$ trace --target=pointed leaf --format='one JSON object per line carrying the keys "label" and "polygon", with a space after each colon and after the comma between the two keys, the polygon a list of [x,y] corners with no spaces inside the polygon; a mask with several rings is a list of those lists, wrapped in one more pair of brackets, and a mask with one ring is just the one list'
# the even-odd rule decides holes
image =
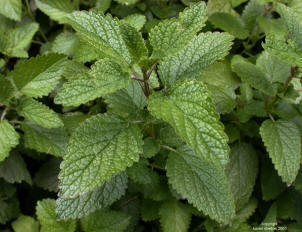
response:
{"label": "pointed leaf", "polygon": [[278,173],[281,177],[284,182],[291,184],[295,179],[298,173],[299,168],[301,159],[301,136],[300,132],[298,128],[293,122],[282,120],[273,121],[267,120],[263,122],[260,128],[260,133],[263,141],[271,159]]}
{"label": "pointed leaf", "polygon": [[227,143],[228,138],[224,131],[222,124],[219,121],[219,116],[216,111],[206,87],[201,83],[195,80],[188,80],[179,82],[164,95],[158,92],[151,95],[149,99],[148,108],[150,110],[151,114],[170,123],[176,131],[187,143],[194,151],[206,160],[216,165],[225,165],[228,161],[228,155],[229,149]]}
{"label": "pointed leaf", "polygon": [[55,208],[55,200],[47,199],[45,199],[41,201],[38,201],[37,205],[36,210],[37,217],[40,222],[41,226],[41,228],[40,232],[50,232],[54,231],[59,232],[74,232],[76,228],[76,222],[71,220],[65,221],[58,221],[56,217]]}
{"label": "pointed leaf", "polygon": [[164,84],[169,86],[175,82],[179,79],[191,78],[195,78],[200,77],[204,69],[215,62],[224,58],[228,53],[231,47],[233,38],[232,36],[226,33],[213,33],[210,32],[206,33],[202,33],[195,37],[188,45],[178,52],[172,56],[167,57],[160,63],[159,70],[159,75]]}
{"label": "pointed leaf", "polygon": [[50,129],[41,127],[32,122],[26,121],[22,124],[22,128],[24,132],[24,143],[27,148],[33,149],[43,153],[51,154],[55,156],[59,157],[64,156],[68,141],[68,136],[64,128],[56,128]]}
{"label": "pointed leaf", "polygon": [[127,63],[131,63],[131,56],[123,39],[123,37],[119,27],[119,23],[117,19],[113,19],[108,13],[105,17],[103,13],[98,13],[95,11],[86,12],[85,10],[80,12],[75,12],[69,15],[68,16],[68,22],[78,33],[80,37],[91,45],[97,50],[105,54],[108,58],[113,58],[119,61],[123,61]]}
{"label": "pointed leaf", "polygon": [[74,198],[57,198],[57,204],[56,213],[60,219],[76,218],[80,218],[89,214],[95,211],[95,210],[105,208],[122,197],[125,193],[127,186],[128,178],[127,173],[123,172],[118,175],[113,177],[108,181],[107,181],[101,186],[83,195],[78,196]]}
{"label": "pointed leaf", "polygon": [[17,64],[14,69],[9,75],[13,77],[14,82],[18,89],[23,93],[28,96],[35,97],[45,96],[56,87],[60,79],[63,72],[64,55],[52,54],[46,54],[48,55],[39,56],[32,58],[28,60],[22,61]]}
{"label": "pointed leaf", "polygon": [[61,180],[60,187],[60,196],[74,197],[78,195],[82,195],[92,190],[96,187],[101,186],[113,176],[126,169],[139,159],[139,153],[142,153],[142,135],[137,125],[128,122],[115,115],[101,114],[90,118],[83,122],[73,134],[69,144],[67,153],[64,157],[61,167],[61,172],[59,178]]}
{"label": "pointed leaf", "polygon": [[32,121],[41,126],[45,128],[54,128],[63,127],[64,125],[58,114],[49,108],[45,105],[31,98],[25,98],[21,103],[18,109],[18,113],[26,119]]}
{"label": "pointed leaf", "polygon": [[2,120],[1,122],[0,120],[0,162],[4,160],[9,154],[10,150],[19,144],[19,135],[15,130],[13,126],[6,120]]}
{"label": "pointed leaf", "polygon": [[122,212],[118,211],[106,210],[100,210],[85,217],[81,220],[81,224],[84,232],[100,232],[98,231],[107,232],[121,232],[125,231],[125,230],[129,224],[130,220],[130,217],[126,214]]}
{"label": "pointed leaf", "polygon": [[163,204],[162,205],[159,210],[160,219],[161,225],[163,229],[163,232],[186,232],[188,231],[191,219],[191,215],[188,209],[185,204],[175,201],[171,201]]}
{"label": "pointed leaf", "polygon": [[175,152],[170,154],[166,165],[168,179],[170,183],[176,191],[184,197],[198,209],[215,220],[222,223],[228,223],[235,215],[235,207],[230,188],[227,178],[224,173],[223,169],[208,162],[194,152],[186,146],[179,148],[176,154]]}
{"label": "pointed leaf", "polygon": [[68,0],[36,0],[36,3],[38,8],[52,19],[57,21],[60,23],[64,23],[66,18],[67,14],[72,12],[73,11],[73,7],[72,3]]}
{"label": "pointed leaf", "polygon": [[22,1],[20,0],[6,0],[1,2],[0,13],[1,14],[13,20],[19,21],[21,20],[22,12]]}
{"label": "pointed leaf", "polygon": [[131,80],[131,76],[128,69],[119,65],[119,64],[114,61],[108,59],[104,59],[97,62],[92,66],[90,71],[86,73],[80,73],[79,77],[71,80],[64,84],[62,89],[59,90],[57,95],[55,99],[55,104],[62,104],[66,106],[77,106],[84,103],[94,99],[116,91],[127,86]]}

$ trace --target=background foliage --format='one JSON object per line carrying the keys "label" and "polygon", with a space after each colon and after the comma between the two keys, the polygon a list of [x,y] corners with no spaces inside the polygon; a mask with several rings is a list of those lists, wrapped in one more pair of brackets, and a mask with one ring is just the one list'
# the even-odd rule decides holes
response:
{"label": "background foliage", "polygon": [[268,226],[291,231],[302,231],[302,173],[300,169],[301,157],[302,105],[301,84],[302,52],[302,0],[175,0],[171,1],[163,0],[0,0],[0,231],[29,232],[157,231],[172,232],[222,231],[237,232],[251,231]]}

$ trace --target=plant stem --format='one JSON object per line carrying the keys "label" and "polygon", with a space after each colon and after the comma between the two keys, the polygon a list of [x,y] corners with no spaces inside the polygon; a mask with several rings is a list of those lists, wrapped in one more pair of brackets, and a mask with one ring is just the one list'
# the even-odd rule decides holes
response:
{"label": "plant stem", "polygon": [[1,120],[2,122],[8,110],[8,107],[6,107],[3,111],[1,116]]}
{"label": "plant stem", "polygon": [[161,147],[167,150],[174,151],[172,152],[177,152],[177,150],[169,146],[165,145],[161,145]]}

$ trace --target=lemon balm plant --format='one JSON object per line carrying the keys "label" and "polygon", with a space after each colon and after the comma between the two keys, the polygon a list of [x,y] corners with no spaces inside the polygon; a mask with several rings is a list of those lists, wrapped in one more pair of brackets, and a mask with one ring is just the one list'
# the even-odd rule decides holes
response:
{"label": "lemon balm plant", "polygon": [[17,232],[56,231],[60,232],[127,231],[208,231],[252,231],[270,225],[294,231],[302,229],[302,177],[300,173],[302,117],[300,71],[302,64],[302,6],[299,0],[277,1],[251,0],[168,1],[160,0],[136,1],[100,1],[38,0],[32,1],[6,0],[0,3],[0,70],[0,111],[1,115],[0,130],[0,229]]}

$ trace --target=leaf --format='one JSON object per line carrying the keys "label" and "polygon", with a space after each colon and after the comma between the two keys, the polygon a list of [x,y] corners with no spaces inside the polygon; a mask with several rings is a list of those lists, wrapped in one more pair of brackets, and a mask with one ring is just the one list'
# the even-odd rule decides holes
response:
{"label": "leaf", "polygon": [[138,63],[142,57],[146,57],[148,56],[148,52],[143,38],[141,33],[136,30],[135,28],[130,25],[126,23],[121,23],[120,28],[121,33],[124,41],[127,46],[129,52],[131,56],[131,58],[134,63]]}
{"label": "leaf", "polygon": [[67,32],[63,32],[57,36],[54,41],[52,45],[52,52],[60,54],[70,55],[69,56],[73,55],[79,43],[79,40],[75,33]]}
{"label": "leaf", "polygon": [[18,89],[24,94],[31,97],[39,97],[48,95],[57,85],[60,79],[63,72],[64,58],[66,56],[55,54],[50,54],[35,57],[28,60],[22,61],[17,64],[12,72],[9,73],[9,76],[12,76],[15,84]]}
{"label": "leaf", "polygon": [[150,137],[149,137],[145,139],[144,138],[143,152],[142,156],[146,158],[151,158],[155,156],[160,150],[160,144],[154,139]]}
{"label": "leaf", "polygon": [[134,4],[138,2],[138,0],[114,0],[117,2],[121,4],[130,5]]}
{"label": "leaf", "polygon": [[36,23],[28,23],[26,24],[22,24],[12,29],[6,30],[3,32],[0,31],[0,52],[10,57],[14,57],[27,58],[28,56],[27,49],[29,46],[35,33],[38,31],[39,25]]}
{"label": "leaf", "polygon": [[135,114],[135,115],[146,106],[147,100],[147,99],[142,90],[142,89],[137,81],[131,81],[127,87],[125,88],[108,95],[104,96],[107,107],[108,112],[109,112],[120,115],[126,117]]}
{"label": "leaf", "polygon": [[83,195],[78,196],[74,198],[57,198],[57,206],[56,210],[57,216],[61,219],[76,218],[80,218],[89,214],[97,210],[97,209],[101,209],[105,208],[122,197],[125,193],[127,186],[128,181],[128,177],[125,172],[121,172],[119,175],[112,177],[109,181],[105,182],[102,186],[98,187],[91,191]]}
{"label": "leaf", "polygon": [[160,219],[161,225],[163,229],[163,232],[184,232],[188,231],[191,219],[191,215],[189,211],[184,204],[177,201],[172,201],[162,204],[162,205],[159,210]]}
{"label": "leaf", "polygon": [[35,122],[36,124],[41,126],[45,128],[54,128],[63,127],[64,125],[58,114],[42,103],[31,98],[26,98],[24,99],[23,99],[18,108],[18,113],[26,119]]}
{"label": "leaf", "polygon": [[233,38],[232,36],[226,33],[209,32],[207,33],[202,33],[197,36],[185,47],[174,55],[166,57],[160,63],[158,72],[161,80],[165,85],[170,86],[179,79],[194,78],[200,77],[203,72],[205,68],[212,64],[216,61],[221,60],[227,55],[231,47]]}
{"label": "leaf", "polygon": [[127,46],[123,39],[122,33],[120,29],[118,20],[114,19],[108,14],[105,17],[104,14],[93,11],[88,12],[84,11],[76,12],[69,14],[67,22],[77,31],[80,37],[91,45],[97,50],[103,53],[106,57],[114,59],[121,62],[132,63],[131,56],[128,50]]}
{"label": "leaf", "polygon": [[300,132],[298,128],[293,122],[282,120],[273,121],[269,120],[265,120],[262,124],[260,128],[260,134],[262,139],[271,159],[274,164],[275,168],[280,176],[281,176],[282,180],[288,184],[291,184],[295,179],[297,175],[300,166],[301,154],[301,136]]}
{"label": "leaf", "polygon": [[0,76],[0,104],[8,105],[9,103],[10,98],[12,98],[15,92],[13,87],[10,81],[4,77]]}
{"label": "leaf", "polygon": [[[130,217],[126,214],[122,212],[118,211],[108,210],[100,210],[93,213],[88,216],[84,217],[81,221],[82,228],[84,232],[100,232],[98,231],[107,232],[121,232],[125,231],[125,230],[129,224],[130,220]],[[102,220],[99,219],[101,218]]]}
{"label": "leaf", "polygon": [[142,135],[137,125],[128,122],[115,115],[101,114],[90,118],[80,125],[74,133],[69,143],[68,149],[61,166],[61,172],[59,177],[60,181],[60,195],[66,197],[74,197],[78,195],[82,195],[96,187],[101,186],[113,176],[126,169],[139,159],[139,153],[142,153]]}
{"label": "leaf", "polygon": [[126,68],[121,66],[114,61],[108,59],[104,59],[97,62],[92,66],[90,71],[86,73],[80,73],[79,77],[68,81],[68,82],[63,85],[63,88],[58,91],[58,94],[55,99],[55,104],[62,104],[65,106],[77,106],[84,103],[94,99],[116,91],[127,86],[131,80],[130,71]]}
{"label": "leaf", "polygon": [[287,79],[290,75],[291,66],[288,64],[271,55],[267,52],[263,52],[257,59],[257,61],[256,66],[260,68],[265,75],[268,80],[272,83],[273,82],[285,83]]}
{"label": "leaf", "polygon": [[18,153],[14,152],[13,152],[2,162],[0,162],[0,177],[1,177],[6,181],[10,183],[20,183],[24,181],[31,185],[32,183],[31,177],[29,172],[27,169],[26,164],[23,159]]}
{"label": "leaf", "polygon": [[268,225],[277,225],[277,205],[275,201],[270,207],[264,219],[260,225],[263,229],[262,231],[268,232],[272,230],[269,229],[266,229]]}
{"label": "leaf", "polygon": [[244,60],[243,58],[235,56],[232,61],[232,69],[242,80],[242,81],[247,83],[253,87],[254,88],[259,90],[264,93],[269,95],[270,96],[274,96],[276,93],[276,86],[273,86],[266,78],[265,72],[264,74],[261,69],[255,65],[249,62]]}
{"label": "leaf", "polygon": [[220,12],[218,12],[213,14],[209,17],[209,21],[215,26],[220,29],[229,33],[235,37],[239,39],[245,39],[248,37],[249,33],[245,26],[245,25],[241,18],[228,13]]}
{"label": "leaf", "polygon": [[210,218],[222,223],[228,223],[235,215],[235,206],[228,181],[222,169],[205,160],[186,146],[180,148],[177,152],[170,153],[166,166],[167,174],[169,182],[178,193],[185,198],[199,210],[205,214],[210,216]]}
{"label": "leaf", "polygon": [[45,199],[41,201],[38,201],[37,205],[36,210],[37,217],[41,225],[41,229],[40,232],[50,232],[54,231],[59,232],[74,232],[76,228],[76,222],[71,220],[65,221],[57,221],[56,217],[55,208],[55,201],[50,199]]}
{"label": "leaf", "polygon": [[39,224],[34,218],[29,216],[22,215],[18,217],[18,219],[13,222],[12,223],[12,227],[14,230],[14,232],[39,232]]}
{"label": "leaf", "polygon": [[253,33],[254,35],[254,29],[256,25],[257,21],[256,21],[258,17],[263,15],[264,13],[264,7],[260,5],[257,1],[258,0],[252,0],[248,2],[244,9],[242,13],[242,19],[244,22],[246,27],[252,35]]}
{"label": "leaf", "polygon": [[20,212],[19,206],[19,202],[16,198],[12,198],[5,201],[4,200],[0,200],[0,223],[3,224],[4,224],[9,221],[17,217]]}
{"label": "leaf", "polygon": [[200,2],[195,4],[188,8],[179,15],[179,20],[173,19],[160,22],[157,26],[153,27],[149,34],[149,39],[150,43],[153,48],[153,57],[161,59],[166,56],[174,53],[185,47],[186,43],[187,45],[190,40],[192,40],[195,34],[202,29],[207,18],[206,6],[204,2]]}
{"label": "leaf", "polygon": [[235,102],[236,96],[236,95],[234,91],[230,89],[225,88],[208,84],[207,87],[209,91],[210,92],[218,113],[228,113],[230,112],[234,109],[236,105],[236,100]]}
{"label": "leaf", "polygon": [[148,221],[152,221],[158,219],[159,215],[159,210],[161,203],[161,202],[154,201],[149,199],[144,199],[142,203],[141,210],[141,216],[142,220],[148,222]]}
{"label": "leaf", "polygon": [[88,43],[80,39],[79,38],[79,43],[77,47],[74,52],[73,59],[74,60],[78,62],[83,62],[81,63],[90,62],[96,60],[102,57],[100,55],[95,48]]}
{"label": "leaf", "polygon": [[43,153],[51,154],[58,157],[62,157],[65,153],[68,141],[68,137],[66,132],[64,128],[55,128],[51,129],[45,128],[39,126],[34,123],[26,121],[22,125],[22,129],[24,132],[24,143],[27,148],[33,149]]}
{"label": "leaf", "polygon": [[66,18],[67,14],[72,12],[73,11],[73,7],[72,3],[68,0],[36,0],[37,7],[44,13],[50,17],[52,19],[59,22],[60,23],[65,23]]}
{"label": "leaf", "polygon": [[297,50],[302,51],[302,22],[297,19],[299,18],[295,11],[288,7],[282,4],[277,4],[277,10],[279,14],[280,12],[281,17],[284,21],[288,31],[289,35],[289,39],[290,39],[296,44],[297,48]]}
{"label": "leaf", "polygon": [[134,182],[140,184],[147,185],[152,183],[152,176],[154,172],[152,169],[147,166],[148,162],[142,162],[146,160],[142,160],[139,162],[134,164],[133,166],[129,167],[127,171],[130,179]]}
{"label": "leaf", "polygon": [[4,160],[9,154],[11,149],[15,147],[19,144],[19,140],[20,136],[19,135],[15,130],[13,126],[6,120],[1,120],[0,123],[0,162]]}
{"label": "leaf", "polygon": [[53,158],[43,164],[35,174],[33,181],[35,185],[46,190],[53,192],[57,192],[58,190],[58,176],[60,169],[59,164],[60,166],[61,160],[57,158]]}
{"label": "leaf", "polygon": [[169,123],[195,152],[206,160],[216,165],[225,165],[228,161],[228,155],[229,149],[227,143],[228,138],[224,131],[222,124],[219,121],[219,115],[217,114],[209,93],[206,88],[202,83],[195,80],[187,80],[176,83],[164,96],[161,92],[153,93],[149,99],[148,108],[152,115]]}
{"label": "leaf", "polygon": [[132,14],[126,17],[121,20],[123,22],[125,22],[136,29],[136,30],[140,31],[143,27],[146,22],[146,16],[141,14]]}
{"label": "leaf", "polygon": [[21,20],[22,12],[22,4],[21,0],[7,0],[1,2],[0,13],[1,14],[11,19],[16,21],[20,21]]}
{"label": "leaf", "polygon": [[261,174],[260,178],[261,180],[261,184],[262,196],[263,200],[268,201],[276,199],[278,195],[280,195],[286,188],[286,184],[282,182],[281,178],[278,175],[276,170],[275,170],[271,161],[267,156],[266,158],[262,158]]}
{"label": "leaf", "polygon": [[252,146],[246,143],[238,143],[232,146],[230,154],[230,160],[226,167],[226,174],[229,180],[231,188],[235,201],[237,210],[238,209],[245,205],[248,201],[253,191],[256,180],[258,173],[258,158],[256,152]]}
{"label": "leaf", "polygon": [[244,222],[248,220],[255,212],[257,208],[258,204],[258,202],[256,198],[251,198],[248,203],[239,210],[236,214],[235,221]]}

